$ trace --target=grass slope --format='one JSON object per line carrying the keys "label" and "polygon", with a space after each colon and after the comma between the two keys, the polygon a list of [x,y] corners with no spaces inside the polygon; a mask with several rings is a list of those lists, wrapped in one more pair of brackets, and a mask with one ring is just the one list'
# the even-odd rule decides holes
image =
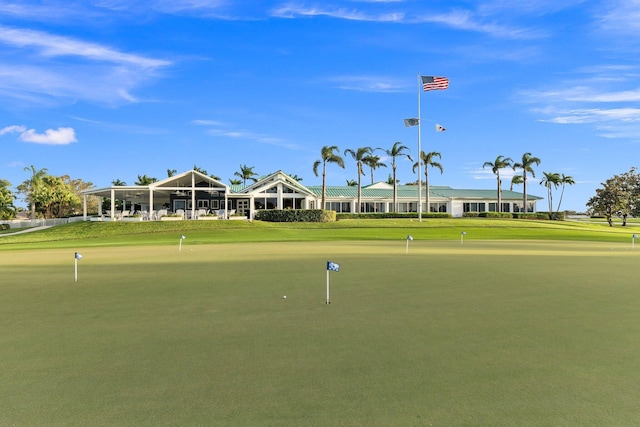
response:
{"label": "grass slope", "polygon": [[427,219],[422,222],[404,219],[366,220],[343,220],[332,223],[275,223],[236,221],[195,221],[120,223],[79,222],[24,234],[0,236],[0,251],[17,249],[92,246],[161,245],[174,243],[184,233],[192,243],[212,243],[281,241],[392,240],[406,238],[407,233],[420,240],[459,240],[462,230],[467,233],[465,240],[519,239],[605,241],[613,242],[630,241],[632,234],[640,231],[640,224],[634,223],[626,227],[610,227],[602,223],[484,219],[475,218],[471,219],[455,219]]}

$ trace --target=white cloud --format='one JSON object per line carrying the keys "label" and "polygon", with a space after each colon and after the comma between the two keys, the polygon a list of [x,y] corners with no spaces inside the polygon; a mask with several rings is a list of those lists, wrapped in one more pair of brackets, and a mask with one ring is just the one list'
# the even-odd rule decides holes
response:
{"label": "white cloud", "polygon": [[392,93],[401,92],[406,89],[406,82],[400,82],[387,78],[379,76],[337,76],[327,79],[330,82],[336,84],[338,88],[345,90],[365,92]]}
{"label": "white cloud", "polygon": [[12,125],[2,128],[4,129],[0,129],[0,136],[9,133],[20,133],[25,131],[27,129],[23,126],[19,125]]}
{"label": "white cloud", "polygon": [[309,7],[298,5],[290,4],[272,10],[271,15],[275,17],[284,18],[308,17],[323,16],[339,19],[358,21],[381,22],[400,22],[404,19],[405,14],[401,12],[395,12],[375,14],[366,13],[355,9],[320,7]]}
{"label": "white cloud", "polygon": [[26,130],[19,136],[21,141],[49,145],[66,145],[77,141],[74,129],[69,127],[61,127],[56,130],[52,129],[46,130],[44,134],[39,134],[33,129]]}

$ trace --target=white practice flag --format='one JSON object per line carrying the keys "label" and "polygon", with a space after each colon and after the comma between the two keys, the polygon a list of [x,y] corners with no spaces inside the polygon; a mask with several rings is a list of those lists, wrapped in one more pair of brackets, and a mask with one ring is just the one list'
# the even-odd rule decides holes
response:
{"label": "white practice flag", "polygon": [[435,124],[435,130],[438,132],[444,132],[446,130],[443,126],[439,124]]}
{"label": "white practice flag", "polygon": [[74,256],[76,260],[79,260],[83,258],[83,257],[80,253],[76,252],[75,251],[75,256]]}

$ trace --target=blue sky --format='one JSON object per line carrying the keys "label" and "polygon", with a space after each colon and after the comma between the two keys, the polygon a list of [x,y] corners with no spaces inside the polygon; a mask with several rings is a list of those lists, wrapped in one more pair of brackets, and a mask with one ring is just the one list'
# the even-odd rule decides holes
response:
{"label": "blue sky", "polygon": [[[572,176],[577,184],[566,188],[561,208],[584,211],[586,202],[605,179],[637,166],[640,133],[640,1],[520,0],[455,1],[449,0],[325,0],[321,1],[237,0],[90,0],[0,1],[0,177],[16,185],[28,178],[25,167],[47,168],[50,174],[72,176],[104,188],[117,178],[132,185],[141,174],[164,179],[168,169],[187,170],[196,165],[229,182],[242,163],[262,176],[280,169],[303,178],[303,185],[320,185],[311,168],[323,145],[337,145],[341,151],[367,146],[389,148],[398,140],[417,154],[417,127],[405,128],[402,119],[417,116],[420,99],[422,150],[440,152],[444,173],[432,170],[430,184],[466,188],[496,188],[495,176],[481,165],[502,155],[518,161],[526,151],[542,160],[528,186],[529,192],[546,198],[546,189],[538,184],[546,171]],[[342,185],[356,177],[355,163],[346,156],[346,169],[328,166],[328,185]],[[418,75],[448,76],[449,89],[421,93],[418,84]],[[409,161],[399,162],[398,177],[402,183],[416,180]],[[386,180],[391,167],[376,170],[375,181]],[[447,132],[434,132],[435,123],[445,126]],[[503,170],[506,189],[512,172]],[[541,200],[537,209],[547,210],[547,200]],[[362,182],[371,182],[368,170]]]}

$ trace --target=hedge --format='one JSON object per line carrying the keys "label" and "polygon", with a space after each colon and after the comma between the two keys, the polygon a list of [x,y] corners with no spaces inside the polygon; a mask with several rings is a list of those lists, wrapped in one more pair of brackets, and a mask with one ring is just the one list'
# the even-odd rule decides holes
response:
{"label": "hedge", "polygon": [[254,219],[267,222],[331,222],[336,221],[336,211],[320,210],[298,210],[286,209],[284,210],[261,210],[256,213]]}
{"label": "hedge", "polygon": [[[418,218],[418,212],[401,213],[385,212],[379,213],[340,213],[336,214],[337,220],[346,219],[377,219],[400,218],[412,219],[413,218]],[[436,213],[432,212],[430,213],[422,212],[422,218],[451,218],[452,216],[447,213]]]}

